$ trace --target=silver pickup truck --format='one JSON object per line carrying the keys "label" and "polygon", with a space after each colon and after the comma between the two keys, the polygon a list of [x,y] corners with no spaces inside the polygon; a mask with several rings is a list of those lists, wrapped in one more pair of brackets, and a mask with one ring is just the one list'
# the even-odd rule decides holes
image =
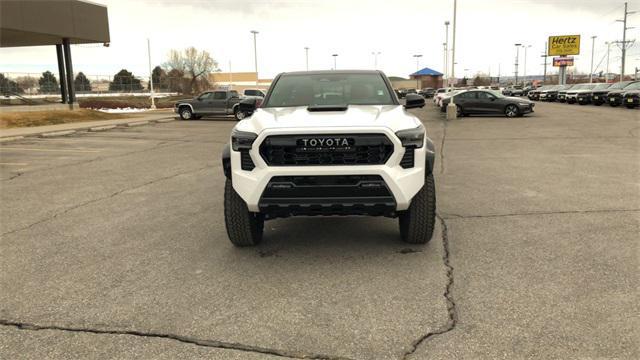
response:
{"label": "silver pickup truck", "polygon": [[244,119],[244,114],[238,110],[238,104],[243,98],[234,90],[217,90],[215,91],[207,91],[192,99],[188,99],[179,101],[174,104],[174,111],[179,114],[182,120],[197,119],[207,115],[234,115],[239,120]]}

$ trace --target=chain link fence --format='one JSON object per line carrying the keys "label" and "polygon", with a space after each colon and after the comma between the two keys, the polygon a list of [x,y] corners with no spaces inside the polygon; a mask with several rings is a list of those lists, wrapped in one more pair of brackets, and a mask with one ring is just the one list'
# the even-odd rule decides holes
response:
{"label": "chain link fence", "polygon": [[[102,75],[92,75],[79,72],[74,74],[73,84],[77,97],[96,96],[120,96],[124,95],[135,96],[148,96],[150,92],[148,77],[140,77],[130,74]],[[0,73],[0,94],[4,97],[18,96],[28,98],[49,97],[60,96],[60,79],[58,79],[57,72],[46,71],[42,73],[24,73],[8,72]],[[204,78],[192,83],[191,78],[166,76],[154,78],[154,93],[158,96],[167,95],[190,94],[202,87],[205,88],[210,85]]]}

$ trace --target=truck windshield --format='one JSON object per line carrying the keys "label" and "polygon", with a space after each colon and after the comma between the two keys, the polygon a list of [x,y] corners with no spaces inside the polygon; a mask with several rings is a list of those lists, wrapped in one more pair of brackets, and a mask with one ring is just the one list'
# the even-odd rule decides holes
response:
{"label": "truck windshield", "polygon": [[275,84],[267,101],[262,107],[288,107],[322,105],[390,105],[395,103],[381,75],[374,73],[370,74],[286,74],[281,76]]}

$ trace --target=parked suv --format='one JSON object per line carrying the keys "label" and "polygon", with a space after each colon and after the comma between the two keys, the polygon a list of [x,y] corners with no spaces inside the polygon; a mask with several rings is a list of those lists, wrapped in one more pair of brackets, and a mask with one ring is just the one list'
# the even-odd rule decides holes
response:
{"label": "parked suv", "polygon": [[207,115],[234,115],[239,120],[244,118],[244,114],[238,111],[238,103],[242,100],[236,90],[220,90],[218,91],[207,91],[192,99],[183,100],[179,101],[174,104],[174,112],[180,115],[181,120],[197,119]]}
{"label": "parked suv", "polygon": [[258,89],[246,89],[243,91],[243,95],[246,97],[251,97],[251,96],[264,98],[265,97],[265,93],[262,90]]}
{"label": "parked suv", "polygon": [[605,90],[611,86],[611,84],[605,83],[597,83],[593,88],[589,90],[585,90],[579,91],[577,93],[577,100],[578,104],[583,105],[584,105],[588,104],[592,102],[593,93],[598,91]]}
{"label": "parked suv", "polygon": [[251,115],[233,128],[228,145],[223,152],[222,164],[226,178],[224,202],[225,224],[230,241],[237,246],[255,245],[261,241],[265,220],[293,216],[328,215],[366,215],[398,218],[401,238],[408,243],[423,244],[431,239],[435,224],[436,198],[433,171],[435,149],[420,120],[405,109],[425,106],[424,98],[416,94],[407,94],[405,106],[399,103],[386,76],[380,71],[334,71],[323,71],[282,73],[276,77],[262,104],[255,109],[249,100],[241,104],[242,110]]}
{"label": "parked suv", "polygon": [[639,86],[638,82],[631,82],[622,88],[614,90],[610,90],[607,96],[607,100],[610,106],[615,107],[623,104],[623,98],[625,93],[632,90],[638,90]]}
{"label": "parked suv", "polygon": [[622,89],[633,82],[631,81],[621,81],[623,82],[618,82],[610,85],[607,89],[594,89],[591,94],[592,102],[594,105],[599,106],[603,104],[608,102],[608,96],[609,92],[618,90]]}
{"label": "parked suv", "polygon": [[566,94],[565,99],[568,104],[573,104],[578,102],[578,94],[586,94],[591,93],[591,91],[598,85],[594,83],[581,83],[583,84],[578,84],[572,87],[571,89],[567,90]]}

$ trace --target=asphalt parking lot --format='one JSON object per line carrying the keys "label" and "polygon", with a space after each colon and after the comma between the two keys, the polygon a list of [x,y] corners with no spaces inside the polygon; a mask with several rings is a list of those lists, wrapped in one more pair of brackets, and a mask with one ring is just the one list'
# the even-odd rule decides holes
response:
{"label": "asphalt parking lot", "polygon": [[0,358],[201,358],[224,359],[301,358],[335,359],[514,358],[640,358],[639,284],[640,182],[640,111],[618,108],[538,103],[535,113],[521,118],[467,117],[447,123],[440,111],[429,104],[417,112],[437,146],[436,179],[439,221],[433,240],[427,246],[409,246],[400,241],[396,220],[380,218],[297,218],[277,220],[265,224],[265,242],[256,248],[234,248],[226,238],[222,208],[224,179],[219,155],[235,120],[215,119],[169,123],[47,139],[28,139],[0,144],[1,255],[0,272]]}

